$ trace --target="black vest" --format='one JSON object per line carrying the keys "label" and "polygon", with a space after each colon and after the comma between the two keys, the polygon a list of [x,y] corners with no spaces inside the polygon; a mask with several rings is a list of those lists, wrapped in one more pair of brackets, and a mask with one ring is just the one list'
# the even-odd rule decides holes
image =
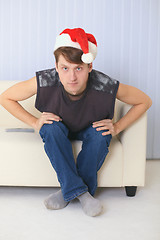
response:
{"label": "black vest", "polygon": [[101,72],[94,70],[93,69],[89,75],[87,87],[83,96],[78,100],[73,101],[67,96],[63,86],[60,81],[59,76],[55,68],[45,70],[36,72],[37,82],[37,94],[35,106],[39,111],[44,112],[50,112],[55,114],[61,117],[64,124],[68,127],[71,132],[77,132],[89,126],[94,122],[104,119],[112,119],[114,114],[114,110],[115,100],[119,84],[119,81],[113,79]]}

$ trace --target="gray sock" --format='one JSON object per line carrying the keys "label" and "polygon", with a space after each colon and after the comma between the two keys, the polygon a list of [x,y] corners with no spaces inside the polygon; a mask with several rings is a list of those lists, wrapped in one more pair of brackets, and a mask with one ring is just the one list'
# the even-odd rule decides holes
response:
{"label": "gray sock", "polygon": [[50,209],[55,210],[61,209],[67,206],[69,202],[67,202],[64,200],[63,195],[60,189],[59,191],[50,195],[49,196],[47,199],[45,199],[44,203],[46,207],[46,208]]}
{"label": "gray sock", "polygon": [[92,216],[92,217],[96,216],[100,214],[102,210],[102,206],[99,200],[96,199],[92,196],[91,196],[89,192],[87,192],[77,197],[79,200],[82,206],[83,210],[88,216]]}

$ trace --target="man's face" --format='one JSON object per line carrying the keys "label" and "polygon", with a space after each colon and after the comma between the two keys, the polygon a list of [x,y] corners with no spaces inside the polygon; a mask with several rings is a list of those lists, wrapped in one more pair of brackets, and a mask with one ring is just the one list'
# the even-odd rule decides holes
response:
{"label": "man's face", "polygon": [[84,63],[80,64],[76,64],[68,62],[61,54],[59,58],[58,64],[56,64],[56,69],[59,75],[60,80],[66,91],[67,92],[72,95],[77,96],[75,95],[80,95],[86,88],[88,79],[88,75],[92,70],[92,64],[88,64],[90,65]]}

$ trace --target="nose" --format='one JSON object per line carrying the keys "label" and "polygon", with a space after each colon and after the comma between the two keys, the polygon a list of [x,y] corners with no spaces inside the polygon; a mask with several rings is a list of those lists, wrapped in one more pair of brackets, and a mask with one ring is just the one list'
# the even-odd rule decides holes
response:
{"label": "nose", "polygon": [[74,70],[71,70],[70,75],[70,79],[72,82],[76,81],[77,77],[76,78],[76,74]]}

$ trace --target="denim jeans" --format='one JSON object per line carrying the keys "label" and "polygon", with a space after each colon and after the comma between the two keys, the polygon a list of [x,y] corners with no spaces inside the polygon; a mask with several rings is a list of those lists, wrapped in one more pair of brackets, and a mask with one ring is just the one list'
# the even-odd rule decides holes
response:
{"label": "denim jeans", "polygon": [[[97,187],[97,172],[102,165],[108,152],[108,148],[112,137],[111,135],[102,136],[102,131],[96,131],[96,129],[91,126],[79,132],[75,133],[70,132],[66,126],[61,122],[55,122],[55,121],[51,124],[44,124],[41,128],[39,132],[42,139],[43,139],[45,152],[48,156],[51,163],[57,174],[58,180],[61,186],[62,193],[65,201],[68,202],[85,192],[89,191],[91,195],[94,195]],[[72,150],[72,140],[82,140],[82,149],[77,157],[77,162],[75,163]]]}

